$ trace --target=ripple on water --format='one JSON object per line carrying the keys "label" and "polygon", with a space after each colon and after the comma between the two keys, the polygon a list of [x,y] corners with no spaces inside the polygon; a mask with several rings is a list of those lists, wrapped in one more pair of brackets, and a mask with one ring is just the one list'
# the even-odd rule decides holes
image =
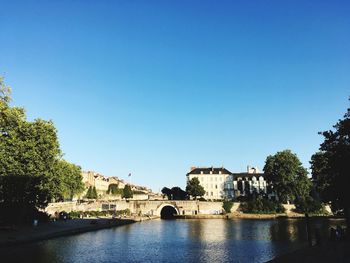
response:
{"label": "ripple on water", "polygon": [[[44,262],[156,262],[264,262],[276,256],[306,245],[305,224],[303,220],[274,219],[270,220],[250,220],[238,219],[234,220],[209,219],[205,220],[155,220],[103,230],[49,240],[21,246],[1,251],[3,262],[25,262],[29,260],[39,263]],[[335,224],[332,220],[321,219],[322,221],[315,221],[314,225],[322,227],[324,235],[327,234],[330,225]]]}

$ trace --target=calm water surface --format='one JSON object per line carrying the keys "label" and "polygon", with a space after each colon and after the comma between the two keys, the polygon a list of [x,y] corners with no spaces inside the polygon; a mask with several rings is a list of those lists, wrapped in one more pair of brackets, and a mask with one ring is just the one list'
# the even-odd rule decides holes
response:
{"label": "calm water surface", "polygon": [[[115,228],[86,233],[68,237],[64,237],[11,248],[1,252],[0,262],[114,262],[264,262],[278,255],[306,246],[305,224],[304,220],[289,219],[267,220],[245,220],[241,219],[233,220],[212,219],[208,220],[153,220]],[[336,225],[336,221],[321,219],[313,222],[313,225],[321,226],[325,235],[331,225]]]}

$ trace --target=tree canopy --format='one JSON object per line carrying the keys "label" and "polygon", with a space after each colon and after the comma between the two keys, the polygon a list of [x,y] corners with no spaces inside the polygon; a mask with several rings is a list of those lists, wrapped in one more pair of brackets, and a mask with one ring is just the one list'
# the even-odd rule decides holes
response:
{"label": "tree canopy", "polygon": [[188,196],[187,192],[181,189],[180,187],[176,186],[170,189],[167,187],[163,187],[161,191],[162,191],[163,194],[167,196],[169,200],[186,200]]}
{"label": "tree canopy", "polygon": [[60,179],[60,188],[59,186],[60,191],[59,196],[60,194],[61,199],[72,199],[75,195],[80,193],[84,190],[84,186],[82,182],[82,176],[81,167],[63,160],[59,160],[57,163],[57,175]]}
{"label": "tree canopy", "polygon": [[97,199],[98,197],[97,191],[95,185],[94,187],[90,186],[89,187],[86,194],[86,198],[91,199]]}
{"label": "tree canopy", "polygon": [[333,126],[334,130],[330,130],[320,133],[324,136],[324,141],[320,146],[320,152],[316,153],[312,156],[311,163],[312,174],[317,190],[318,190],[323,201],[331,202],[332,208],[334,210],[344,210],[347,215],[348,221],[350,214],[350,192],[348,188],[350,165],[350,109],[347,109],[347,111],[342,120],[341,119]]}
{"label": "tree canopy", "polygon": [[173,199],[174,200],[186,200],[188,196],[187,192],[183,190],[179,187],[176,186],[171,188]]}
{"label": "tree canopy", "polygon": [[10,106],[11,98],[11,89],[5,85],[3,78],[0,78],[0,183],[0,203],[3,205],[13,202],[24,205],[31,205],[37,207],[45,207],[47,203],[54,199],[59,200],[66,198],[70,198],[75,194],[79,193],[83,188],[81,180],[81,172],[80,167],[69,163],[63,160],[57,136],[57,131],[52,122],[40,119],[36,119],[32,122],[27,120],[24,108]]}
{"label": "tree canopy", "polygon": [[123,189],[120,189],[118,186],[120,185],[116,184],[110,184],[108,187],[107,194],[116,195],[120,195],[118,194],[122,195],[123,193]]}
{"label": "tree canopy", "polygon": [[163,187],[161,191],[163,195],[166,195],[169,201],[170,200],[172,199],[172,193],[171,189],[170,189],[167,187]]}
{"label": "tree canopy", "polygon": [[133,197],[133,192],[130,186],[131,185],[126,184],[124,187],[123,192],[123,198],[128,199]]}
{"label": "tree canopy", "polygon": [[193,177],[192,179],[187,182],[186,191],[187,193],[196,199],[197,199],[198,196],[201,197],[205,194],[205,190],[204,189],[200,184],[200,182],[198,178],[197,177]]}
{"label": "tree canopy", "polygon": [[280,201],[285,202],[289,201],[293,201],[296,199],[305,199],[309,195],[311,188],[311,182],[307,176],[307,171],[302,165],[300,161],[296,155],[289,150],[285,150],[272,155],[268,156],[265,163],[264,169],[263,169],[267,180],[273,184],[273,187],[277,194]]}

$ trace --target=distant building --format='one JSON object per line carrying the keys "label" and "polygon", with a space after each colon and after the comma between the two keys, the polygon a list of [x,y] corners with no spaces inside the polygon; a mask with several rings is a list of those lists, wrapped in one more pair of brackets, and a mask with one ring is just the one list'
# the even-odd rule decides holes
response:
{"label": "distant building", "polygon": [[[122,180],[115,176],[111,177],[105,176],[95,172],[91,171],[83,171],[82,174],[82,182],[84,183],[85,187],[85,192],[81,195],[85,197],[87,190],[91,185],[91,187],[95,187],[99,196],[99,197],[108,198],[107,192],[109,187],[109,185],[113,184],[118,186],[119,189],[123,189],[125,187],[126,183],[126,182]],[[134,185],[130,185],[133,191],[136,192],[135,196],[139,195],[138,198],[148,199],[148,194],[152,194],[152,190],[148,188],[142,186]],[[141,198],[140,195],[144,195]]]}
{"label": "distant building", "polygon": [[204,198],[208,200],[223,199],[231,199],[243,196],[249,196],[255,194],[260,194],[267,195],[271,199],[277,198],[277,195],[272,191],[272,187],[267,182],[263,173],[256,167],[247,166],[247,172],[233,173],[223,167],[219,168],[209,167],[191,167],[190,171],[186,176],[188,181],[195,177],[199,178],[200,185],[204,188],[205,192]]}
{"label": "distant building", "polygon": [[235,197],[244,196],[248,196],[254,193],[261,194],[267,194],[268,190],[267,185],[267,183],[264,177],[264,173],[260,172],[258,168],[256,167],[252,167],[248,166],[247,168],[247,172],[239,173],[233,173],[233,181],[234,195]]}
{"label": "distant building", "polygon": [[232,181],[233,181],[232,173],[223,167],[219,168],[209,167],[191,167],[191,171],[186,175],[188,181],[195,177],[199,178],[200,185],[204,188],[205,192],[204,198],[210,200],[230,198],[233,198],[233,185]]}

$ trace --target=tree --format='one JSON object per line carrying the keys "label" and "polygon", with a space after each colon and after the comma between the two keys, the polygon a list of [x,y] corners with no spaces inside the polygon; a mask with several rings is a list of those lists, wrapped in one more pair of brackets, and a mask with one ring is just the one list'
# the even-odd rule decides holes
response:
{"label": "tree", "polygon": [[98,199],[98,196],[97,191],[95,185],[92,189],[92,198],[94,199]]}
{"label": "tree", "polygon": [[93,199],[92,188],[92,186],[89,186],[89,187],[86,194],[86,198],[91,199]]}
{"label": "tree", "polygon": [[240,205],[240,209],[245,213],[270,214],[271,213],[283,213],[286,211],[285,210],[281,203],[270,200],[259,195],[255,198],[248,200]]}
{"label": "tree", "polygon": [[231,201],[224,201],[223,204],[223,209],[224,209],[226,213],[230,213],[233,206],[233,202]]}
{"label": "tree", "polygon": [[278,152],[274,155],[267,157],[264,168],[263,170],[268,181],[273,184],[274,189],[276,192],[280,201],[282,202],[293,201],[296,199],[305,199],[309,195],[311,188],[311,182],[307,176],[307,171],[302,165],[298,157],[289,150],[283,150],[285,151]]}
{"label": "tree", "polygon": [[20,220],[29,211],[33,211],[38,208],[43,208],[52,200],[59,200],[70,197],[82,190],[80,168],[67,162],[62,159],[62,153],[60,149],[57,135],[57,131],[52,122],[39,119],[32,121],[27,120],[24,108],[10,106],[11,98],[11,89],[5,85],[3,78],[0,77],[0,217],[10,214]]}
{"label": "tree", "polygon": [[324,141],[320,146],[320,152],[313,155],[311,162],[312,174],[317,188],[320,192],[321,198],[325,201],[331,202],[332,208],[334,210],[344,210],[347,220],[348,227],[350,227],[350,192],[348,188],[350,165],[350,109],[347,109],[347,113],[332,127],[336,130],[330,130],[320,133],[324,136]]}
{"label": "tree", "polygon": [[166,195],[168,199],[168,200],[172,200],[172,193],[171,189],[167,188],[168,187],[163,187],[161,191],[163,195]]}
{"label": "tree", "polygon": [[118,188],[118,184],[110,184],[108,187],[107,194],[117,195],[118,194],[122,194],[122,189],[120,189]]}
{"label": "tree", "polygon": [[61,194],[60,192],[61,199],[73,199],[74,196],[82,192],[84,188],[84,186],[82,182],[81,167],[74,164],[72,164],[64,160],[59,160],[57,164],[58,165],[57,170],[57,176],[61,178],[60,182],[61,184],[59,188],[61,189]]}
{"label": "tree", "polygon": [[[17,107],[10,107],[9,102],[11,101],[10,92],[10,88],[6,87],[1,77],[0,80],[0,172],[0,176],[12,176],[12,179],[4,179],[14,183],[8,187],[16,187],[16,178],[23,176],[28,179],[28,184],[35,181],[38,185],[32,188],[32,191],[39,191],[35,193],[31,192],[22,192],[23,196],[27,194],[33,198],[29,203],[38,207],[44,207],[51,199],[59,196],[60,190],[57,186],[60,185],[60,179],[57,175],[56,166],[61,154],[57,137],[57,132],[52,122],[39,119],[32,121],[27,121],[24,109]],[[1,187],[0,198],[1,201],[1,194],[5,194],[4,191],[11,191],[10,189]],[[40,180],[31,180],[30,177],[40,178]]]}
{"label": "tree", "polygon": [[173,187],[172,189],[171,187],[172,196],[173,198],[171,199],[176,200],[186,200],[188,196],[187,192],[183,190],[179,187]]}
{"label": "tree", "polygon": [[126,184],[124,187],[123,192],[123,198],[128,199],[133,197],[133,193],[131,189],[130,185]]}
{"label": "tree", "polygon": [[197,196],[201,197],[205,194],[205,190],[204,189],[200,184],[199,179],[196,177],[193,178],[187,182],[186,191],[189,195],[193,196],[196,201],[197,197]]}

